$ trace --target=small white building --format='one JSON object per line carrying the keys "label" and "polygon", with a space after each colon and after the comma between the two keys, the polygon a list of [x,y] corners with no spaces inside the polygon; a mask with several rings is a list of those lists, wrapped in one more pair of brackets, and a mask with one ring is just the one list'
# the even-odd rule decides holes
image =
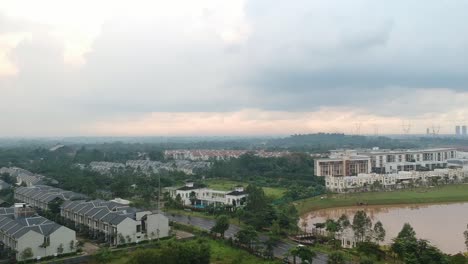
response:
{"label": "small white building", "polygon": [[[235,207],[243,205],[245,201],[248,194],[247,194],[242,186],[236,186],[234,190],[228,191],[213,190],[213,189],[202,187],[198,187],[192,182],[187,182],[184,187],[176,188],[166,188],[172,198],[175,199],[178,195],[181,198],[183,205],[188,206],[194,205],[193,206],[202,208],[208,205],[229,205]],[[195,204],[191,204],[194,197],[195,199]]]}

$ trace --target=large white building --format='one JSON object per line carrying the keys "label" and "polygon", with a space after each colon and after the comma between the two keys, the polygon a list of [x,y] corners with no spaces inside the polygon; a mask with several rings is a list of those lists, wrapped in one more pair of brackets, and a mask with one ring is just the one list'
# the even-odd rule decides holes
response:
{"label": "large white building", "polygon": [[176,188],[166,188],[172,198],[175,199],[178,195],[181,198],[183,205],[191,206],[193,197],[196,199],[195,204],[192,206],[199,207],[204,207],[208,205],[229,205],[235,207],[243,205],[246,199],[247,194],[242,186],[238,186],[233,189],[235,190],[227,191],[215,190],[208,188],[202,187],[198,187],[192,182],[187,182],[184,187]]}
{"label": "large white building", "polygon": [[75,231],[35,214],[34,210],[25,206],[25,204],[17,204],[11,208],[0,208],[0,240],[4,247],[10,248],[16,252],[16,259],[19,261],[26,260],[25,256],[29,255],[24,252],[32,253],[27,257],[37,259],[43,257],[64,254],[76,251],[76,236]]}
{"label": "large white building", "polygon": [[380,185],[385,188],[392,187],[398,187],[399,184],[403,184],[411,182],[416,183],[427,184],[427,183],[431,184],[431,181],[434,177],[440,180],[457,181],[462,181],[468,178],[468,171],[464,169],[436,169],[432,171],[401,171],[397,173],[383,174],[372,173],[364,174],[358,174],[357,176],[337,177],[327,176],[325,179],[326,188],[331,191],[338,192],[344,192],[359,188],[372,186],[375,182],[379,182]]}
{"label": "large white building", "polygon": [[376,148],[369,150],[331,150],[329,158],[315,159],[315,176],[331,176],[335,177],[350,176],[355,176],[361,173],[368,173],[373,172],[382,174],[395,173],[400,171],[429,170],[433,170],[437,168],[446,168],[448,159],[453,159],[457,157],[457,152],[455,148],[419,149],[421,150],[382,150]]}
{"label": "large white building", "polygon": [[66,219],[77,228],[81,228],[86,227],[93,236],[97,237],[101,236],[106,241],[112,245],[116,245],[128,243],[138,242],[146,240],[157,239],[169,236],[169,221],[167,217],[160,213],[153,213],[149,211],[140,210],[129,206],[125,204],[121,204],[114,201],[107,201],[96,200],[92,201],[65,201],[61,208],[61,216]]}

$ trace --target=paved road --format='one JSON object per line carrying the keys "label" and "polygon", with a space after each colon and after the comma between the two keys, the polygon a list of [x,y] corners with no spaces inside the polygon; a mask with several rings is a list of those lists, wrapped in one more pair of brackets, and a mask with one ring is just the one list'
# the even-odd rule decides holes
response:
{"label": "paved road", "polygon": [[[184,224],[192,225],[200,228],[206,230],[210,230],[215,224],[215,220],[197,217],[191,216],[190,218],[185,215],[171,214],[167,214],[168,218],[172,221]],[[298,245],[297,243],[291,242],[279,242],[273,251],[275,257],[281,258],[287,253],[289,249]],[[241,229],[237,226],[231,224],[225,234],[225,238],[234,238],[235,234]],[[321,253],[317,253],[317,257],[313,261],[314,264],[327,264],[327,255]],[[259,238],[261,241],[265,241],[269,238],[264,235],[260,235]],[[297,262],[300,263],[299,258]]]}

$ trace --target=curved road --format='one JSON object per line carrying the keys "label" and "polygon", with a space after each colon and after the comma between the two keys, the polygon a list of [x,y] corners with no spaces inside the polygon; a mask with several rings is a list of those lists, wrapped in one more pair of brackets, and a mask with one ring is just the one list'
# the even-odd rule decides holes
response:
{"label": "curved road", "polygon": [[[168,220],[180,223],[195,226],[208,231],[215,225],[215,220],[197,217],[191,216],[189,217],[185,215],[173,214],[167,214]],[[298,245],[297,243],[291,242],[286,242],[280,241],[273,251],[275,257],[282,259],[289,249]],[[236,225],[230,224],[229,228],[226,232],[225,235],[226,238],[234,238],[235,234],[241,229]],[[325,254],[317,252],[317,256],[313,260],[313,264],[327,264],[328,257]],[[269,238],[264,235],[260,235],[259,238],[261,241],[265,241]],[[297,259],[297,263],[301,263],[299,259]]]}

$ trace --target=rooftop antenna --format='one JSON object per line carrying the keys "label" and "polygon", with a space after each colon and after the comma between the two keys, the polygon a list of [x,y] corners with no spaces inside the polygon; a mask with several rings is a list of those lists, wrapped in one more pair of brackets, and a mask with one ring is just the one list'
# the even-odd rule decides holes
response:
{"label": "rooftop antenna", "polygon": [[402,122],[402,129],[404,134],[407,135],[410,133],[411,128],[411,124],[408,120],[407,122],[403,121]]}
{"label": "rooftop antenna", "polygon": [[374,136],[378,137],[379,135],[379,126],[376,124],[372,125],[374,126]]}
{"label": "rooftop antenna", "polygon": [[432,132],[433,136],[435,136],[439,134],[440,129],[440,125],[432,125]]}
{"label": "rooftop antenna", "polygon": [[360,132],[362,124],[361,122],[357,122],[356,124],[355,122],[356,134],[356,135],[360,135]]}

